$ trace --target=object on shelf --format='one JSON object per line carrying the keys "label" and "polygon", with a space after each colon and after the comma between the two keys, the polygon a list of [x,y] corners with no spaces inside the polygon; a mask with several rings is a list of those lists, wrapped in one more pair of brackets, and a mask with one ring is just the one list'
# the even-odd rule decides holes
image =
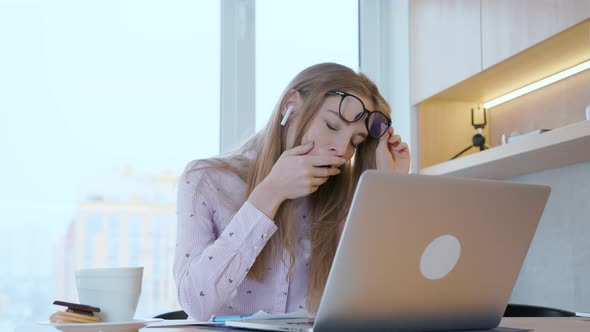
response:
{"label": "object on shelf", "polygon": [[[482,151],[490,148],[486,143],[485,137],[483,135],[483,130],[487,122],[486,112],[486,108],[483,108],[483,123],[475,123],[474,116],[474,108],[471,108],[471,123],[473,127],[477,130],[477,134],[472,137],[472,144],[451,158],[450,160],[454,160],[467,151],[473,147],[479,148],[481,152]],[[480,107],[477,108],[480,109]]]}
{"label": "object on shelf", "polygon": [[504,133],[501,138],[501,142],[503,145],[506,144],[515,142],[530,137],[536,136],[540,134],[544,133],[550,130],[551,129],[539,129],[523,134],[521,134],[517,132],[513,132],[510,136],[506,137]]}

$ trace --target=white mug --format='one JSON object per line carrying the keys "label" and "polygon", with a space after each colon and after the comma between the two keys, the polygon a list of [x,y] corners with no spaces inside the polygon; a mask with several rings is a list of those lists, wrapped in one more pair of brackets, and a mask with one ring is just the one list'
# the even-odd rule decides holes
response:
{"label": "white mug", "polygon": [[123,268],[110,268],[82,269],[76,271],[76,284],[80,303],[100,308],[100,312],[98,314],[104,322],[122,322],[133,321],[140,296],[142,285],[143,267],[125,267]]}
{"label": "white mug", "polygon": [[590,120],[590,106],[589,104],[586,108],[586,120]]}

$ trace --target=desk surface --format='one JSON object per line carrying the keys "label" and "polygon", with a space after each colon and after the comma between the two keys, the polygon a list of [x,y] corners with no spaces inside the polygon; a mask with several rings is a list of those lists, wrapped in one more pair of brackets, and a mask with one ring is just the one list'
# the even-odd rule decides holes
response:
{"label": "desk surface", "polygon": [[538,332],[573,332],[590,331],[590,318],[575,317],[573,318],[552,318],[549,317],[545,318],[503,318],[500,325],[502,327],[532,330]]}
{"label": "desk surface", "polygon": [[[574,317],[576,318],[504,318],[499,327],[531,330],[537,332],[590,332],[590,318]],[[212,328],[201,328],[194,326],[185,326],[187,327],[167,328],[145,328],[140,330],[140,332],[211,332]],[[42,326],[32,323],[17,327],[16,332],[54,332],[58,330],[49,327]],[[506,329],[496,329],[499,331],[511,331]]]}

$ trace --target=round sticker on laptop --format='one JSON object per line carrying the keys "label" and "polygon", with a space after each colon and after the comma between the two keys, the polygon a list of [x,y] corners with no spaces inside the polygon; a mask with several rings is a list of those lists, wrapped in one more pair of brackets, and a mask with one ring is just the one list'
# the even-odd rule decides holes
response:
{"label": "round sticker on laptop", "polygon": [[432,280],[440,279],[444,277],[454,269],[460,257],[461,251],[461,245],[458,239],[454,236],[446,234],[434,239],[426,248],[422,254],[420,262],[420,271],[425,278]]}

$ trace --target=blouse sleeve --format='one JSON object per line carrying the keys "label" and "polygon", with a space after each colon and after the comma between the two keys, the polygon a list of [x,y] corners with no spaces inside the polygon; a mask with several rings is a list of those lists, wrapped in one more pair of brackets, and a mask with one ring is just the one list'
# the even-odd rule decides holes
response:
{"label": "blouse sleeve", "polygon": [[191,318],[203,321],[210,319],[223,304],[227,303],[242,282],[264,246],[277,229],[273,221],[248,202],[244,203],[221,234],[216,239],[213,215],[216,208],[212,189],[205,170],[194,170],[186,172],[193,167],[191,162],[179,180],[177,203],[177,245],[175,253],[173,272],[177,290],[178,302]]}

